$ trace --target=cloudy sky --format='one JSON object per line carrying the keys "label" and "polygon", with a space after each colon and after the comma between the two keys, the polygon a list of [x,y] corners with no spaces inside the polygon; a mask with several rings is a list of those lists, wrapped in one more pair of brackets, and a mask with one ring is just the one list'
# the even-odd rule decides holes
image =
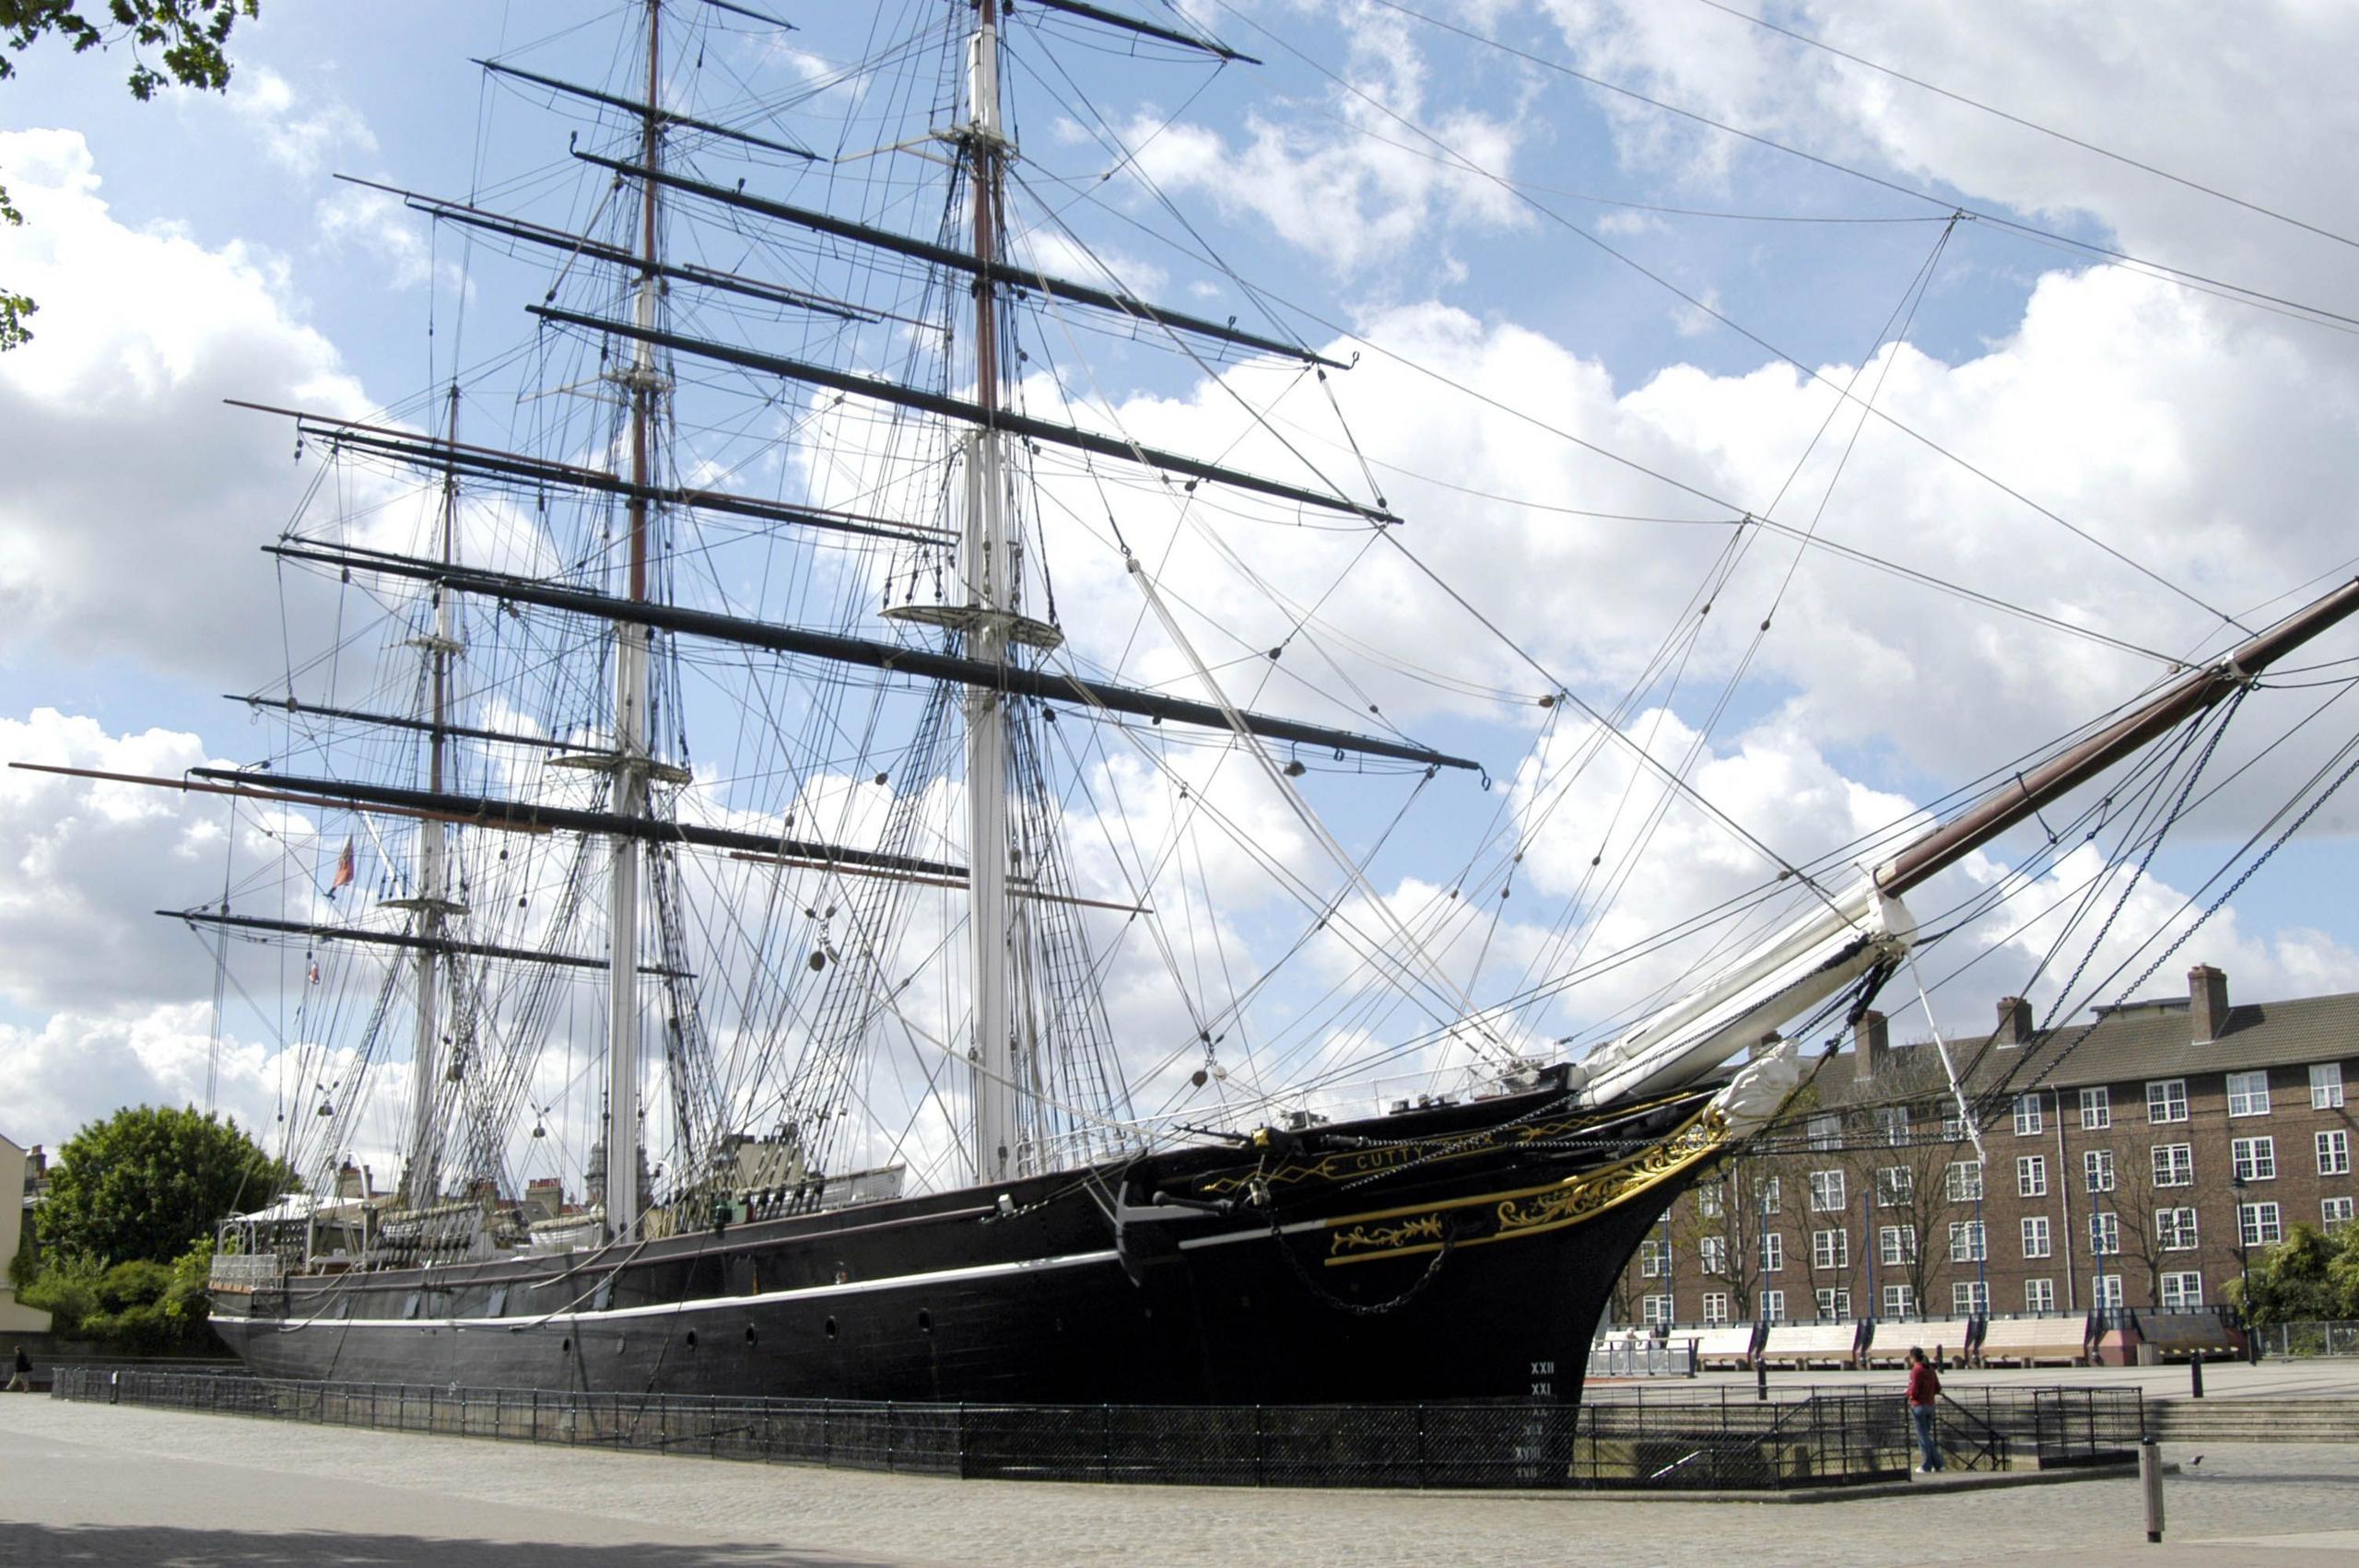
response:
{"label": "cloudy sky", "polygon": [[[1126,345],[1053,373],[1075,416],[1273,472],[1308,459],[1406,517],[1397,550],[1297,531],[1241,528],[1235,550],[1173,551],[1163,581],[1208,649],[1277,641],[1307,603],[1357,689],[1407,731],[1484,760],[1497,793],[1446,779],[1417,804],[1435,863],[1389,842],[1372,873],[1405,921],[1445,901],[1503,804],[1521,831],[1531,908],[1432,928],[1457,978],[1485,1001],[1565,955],[1559,921],[1587,907],[1600,957],[1760,882],[1763,861],[1693,807],[1662,818],[1647,868],[1602,895],[1590,860],[1649,810],[1646,786],[1570,712],[1533,706],[1560,682],[1788,859],[1823,856],[2101,712],[2354,568],[2349,513],[2359,474],[2359,192],[2348,179],[2359,11],[2308,6],[1889,6],[1809,0],[1773,8],[1781,34],[1711,0],[1188,0],[1185,12],[1262,65],[1130,58],[1086,28],[1018,9],[1012,50],[1024,253],[1061,272],[1103,264],[1138,291],[1315,343],[1356,368],[1281,398],[1266,364],[1203,369]],[[37,342],[0,361],[0,756],[148,775],[263,754],[229,693],[270,686],[320,628],[256,553],[298,509],[312,475],[282,424],[222,406],[224,397],[356,415],[391,407],[531,336],[526,293],[462,269],[463,246],[339,171],[425,190],[587,200],[546,106],[465,63],[488,54],[603,83],[621,61],[605,9],[429,3],[355,12],[277,3],[237,34],[230,91],[130,102],[124,55],[32,51],[0,94],[0,174],[28,222],[0,232],[0,284],[38,297]],[[287,1080],[285,998],[217,999],[213,963],[182,928],[148,913],[217,895],[231,844],[219,807],[177,796],[0,773],[0,1132],[54,1144],[88,1117],[135,1100],[205,1100],[265,1125],[307,1091]],[[2220,963],[2244,1000],[2359,986],[2349,809],[2339,798],[2147,987],[2169,990],[2189,960]],[[837,73],[932,11],[780,5],[804,31],[711,28],[667,77],[675,102],[696,108],[760,94],[781,132],[836,153],[868,152],[888,117],[849,96]],[[2176,834],[2118,922],[2143,938],[2350,735],[2342,636],[2300,661],[2327,667],[2253,696],[2219,767],[2252,763]],[[1078,655],[1139,679],[1174,676],[1106,542],[1044,521]],[[2005,922],[1935,1001],[1946,1025],[1984,1025],[1997,994],[2056,984],[2038,964],[2056,930]],[[1199,874],[1244,963],[1298,936],[1302,914],[1215,851]],[[1218,802],[1331,896],[1339,879],[1268,796],[1230,777]],[[1635,982],[1551,1014],[1542,1028],[1574,1035],[1644,993]],[[2099,857],[2079,850],[2014,907],[2019,918],[2085,883]],[[1356,852],[1386,813],[1311,790]],[[2026,840],[1967,869],[1943,899],[2000,883]],[[752,188],[815,203],[829,190],[824,165]],[[1696,617],[1675,684],[1654,661],[1682,617]],[[1409,1007],[1360,1021],[1400,1036],[1431,1022]],[[1496,638],[1436,591],[1429,571],[1485,611]],[[1183,532],[1133,518],[1143,555]]]}

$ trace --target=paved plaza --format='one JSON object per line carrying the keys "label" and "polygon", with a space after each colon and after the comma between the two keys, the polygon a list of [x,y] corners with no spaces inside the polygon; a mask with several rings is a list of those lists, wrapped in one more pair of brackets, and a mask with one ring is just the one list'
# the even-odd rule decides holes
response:
{"label": "paved plaza", "polygon": [[[2183,1445],[2172,1452],[2167,1543],[2146,1545],[2136,1481],[2120,1478],[1981,1491],[1927,1487],[1919,1494],[1795,1505],[1553,1494],[1298,1492],[968,1481],[555,1448],[0,1396],[0,1562],[17,1568],[124,1563],[170,1568],[301,1565],[706,1568],[749,1564],[1389,1564],[1742,1561],[1750,1568],[1777,1563],[2260,1564],[2359,1563],[2359,1445]],[[2222,1398],[2352,1393],[2359,1369],[2285,1364],[2210,1369],[2210,1393]],[[2154,1393],[2185,1391],[2184,1368],[2125,1374],[1954,1374],[1953,1382],[2146,1382]]]}

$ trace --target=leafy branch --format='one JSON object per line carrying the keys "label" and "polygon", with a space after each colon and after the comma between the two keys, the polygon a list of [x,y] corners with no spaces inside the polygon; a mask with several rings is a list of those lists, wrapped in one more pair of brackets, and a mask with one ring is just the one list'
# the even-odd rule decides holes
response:
{"label": "leafy branch", "polygon": [[[238,18],[256,17],[259,0],[94,0],[91,15],[84,15],[83,0],[0,0],[0,82],[18,74],[14,57],[45,36],[63,38],[76,53],[127,43],[134,58],[127,86],[135,100],[148,102],[159,88],[172,84],[225,91],[233,69],[224,49]],[[24,322],[40,309],[31,298],[0,285],[0,354],[22,345],[34,336]],[[21,227],[23,216],[0,185],[0,224]],[[152,65],[143,50],[159,50]]]}

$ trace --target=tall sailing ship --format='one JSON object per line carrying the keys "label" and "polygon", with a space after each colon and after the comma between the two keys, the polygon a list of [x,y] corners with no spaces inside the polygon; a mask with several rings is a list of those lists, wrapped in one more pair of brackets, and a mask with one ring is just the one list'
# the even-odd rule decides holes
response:
{"label": "tall sailing ship", "polygon": [[[310,1377],[917,1400],[1255,1401],[1573,1398],[1611,1281],[1686,1183],[1786,1111],[1813,1045],[1861,1012],[1926,939],[1903,899],[1949,866],[2164,740],[2215,725],[2270,664],[2359,607],[2351,583],[1992,778],[1978,802],[1798,863],[1765,846],[1756,892],[1698,920],[1687,972],[1575,1059],[1536,1025],[1582,964],[1485,1005],[1444,953],[1512,876],[1519,835],[1493,829],[1432,908],[1402,910],[1370,884],[1367,831],[1326,828],[1305,797],[1356,783],[1476,792],[1476,762],[1392,729],[1378,705],[1269,678],[1305,661],[1197,645],[1217,612],[1178,603],[1162,562],[1247,524],[1315,525],[1379,547],[1402,522],[1350,451],[1347,387],[1318,444],[1240,399],[1262,464],[1149,444],[1089,395],[1087,347],[1168,349],[1187,374],[1347,383],[1344,350],[1141,298],[1016,178],[1008,37],[1243,63],[1195,26],[1068,0],[902,7],[912,30],[819,85],[853,104],[833,149],[790,135],[780,100],[690,113],[687,80],[711,26],[760,36],[783,22],[724,0],[650,0],[603,84],[508,59],[485,64],[496,85],[584,120],[558,164],[469,197],[396,192],[483,261],[539,268],[528,345],[457,371],[421,404],[367,420],[287,409],[323,480],[271,553],[294,595],[334,602],[334,638],[247,701],[280,732],[269,763],[190,774],[273,831],[282,858],[176,917],[236,954],[261,942],[299,966],[307,1076],[283,1132],[309,1188],[225,1226],[213,1324],[257,1373]],[[1299,984],[1258,1055],[1248,1021],[1280,966],[1235,975],[1190,825],[1222,823],[1206,780],[1236,769],[1308,848],[1291,862],[1222,824],[1300,907],[1287,954],[1346,953],[1348,977]],[[1164,685],[1143,684],[1066,644],[1052,541],[1135,593],[1131,637],[1158,640]],[[1702,813],[1687,781],[1568,689],[1521,698],[1595,724],[1596,748]],[[338,1177],[389,1099],[403,1104],[393,1191]],[[323,883],[288,887],[287,846],[337,842]],[[556,192],[569,216],[516,216],[499,198]],[[1139,971],[1168,984],[1150,1010],[1115,990]],[[520,1203],[533,1179],[582,1202]]]}

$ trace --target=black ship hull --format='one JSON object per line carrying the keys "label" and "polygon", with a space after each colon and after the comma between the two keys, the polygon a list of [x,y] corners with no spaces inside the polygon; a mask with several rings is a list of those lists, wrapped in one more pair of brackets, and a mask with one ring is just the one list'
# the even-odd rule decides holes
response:
{"label": "black ship hull", "polygon": [[1571,1112],[1559,1094],[1543,1092],[1323,1129],[1236,1150],[1185,1151],[1111,1166],[561,1255],[316,1275],[215,1294],[215,1328],[259,1375],[555,1389],[937,1402],[1297,1403],[1577,1397],[1590,1340],[1612,1284],[1640,1239],[1717,1148],[1725,1130],[1699,1093],[1620,1112]]}

